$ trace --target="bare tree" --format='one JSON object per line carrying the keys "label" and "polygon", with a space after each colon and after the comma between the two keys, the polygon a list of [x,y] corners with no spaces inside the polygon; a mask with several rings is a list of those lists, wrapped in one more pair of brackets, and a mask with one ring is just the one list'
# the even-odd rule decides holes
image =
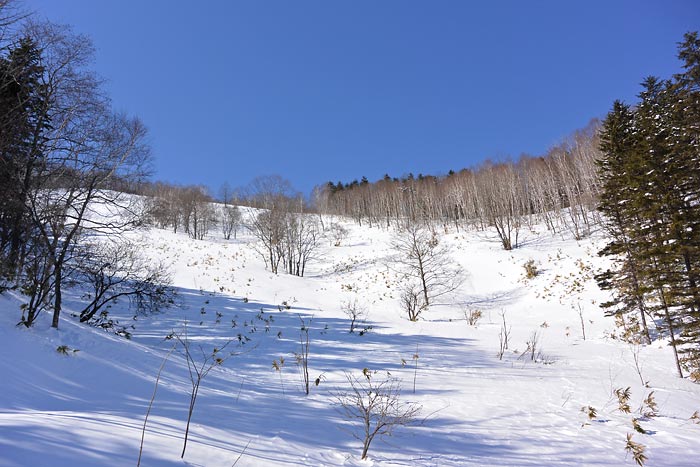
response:
{"label": "bare tree", "polygon": [[81,245],[81,252],[76,267],[79,280],[90,285],[90,290],[82,296],[88,302],[80,313],[80,322],[89,322],[96,316],[100,317],[100,324],[105,321],[107,309],[121,299],[126,299],[136,312],[155,311],[174,303],[174,290],[168,286],[170,279],[168,271],[164,265],[148,261],[139,254],[138,249],[134,243],[117,240],[116,242],[105,242],[101,244],[92,244]]}
{"label": "bare tree", "polygon": [[480,190],[482,194],[481,213],[482,217],[495,228],[505,250],[510,250],[517,247],[519,233],[521,226],[522,217],[525,212],[525,198],[522,191],[522,181],[513,164],[501,164],[497,165],[487,165],[481,170],[480,184]]}
{"label": "bare tree", "polygon": [[216,223],[216,213],[211,203],[212,199],[207,193],[205,187],[199,186],[191,186],[178,190],[178,207],[181,213],[181,217],[184,229],[192,239],[203,240],[209,232],[211,226]]}
{"label": "bare tree", "polygon": [[402,287],[399,299],[403,310],[407,313],[409,321],[417,321],[420,316],[427,308],[424,296],[420,287],[410,282],[406,282]]}
{"label": "bare tree", "polygon": [[347,392],[337,394],[335,399],[344,418],[357,425],[356,430],[350,433],[363,444],[361,458],[366,459],[372,441],[376,438],[391,435],[397,427],[414,424],[421,411],[422,407],[415,403],[402,401],[400,388],[398,380],[389,376],[382,379],[375,379],[377,373],[364,369],[362,377],[356,377],[346,372],[346,378],[350,386]]}
{"label": "bare tree", "polygon": [[224,239],[229,240],[233,234],[233,239],[237,238],[237,233],[240,227],[242,220],[242,216],[238,206],[224,205],[220,209],[220,223]]}
{"label": "bare tree", "polygon": [[[68,275],[74,248],[84,232],[112,234],[125,228],[137,220],[130,200],[122,194],[102,189],[107,178],[126,163],[125,158],[129,157],[131,152],[141,152],[140,141],[143,137],[144,130],[140,123],[116,117],[107,123],[106,134],[98,135],[97,141],[82,141],[81,147],[70,151],[69,157],[59,171],[47,172],[29,199],[29,210],[37,241],[43,245],[43,250],[48,256],[53,278],[53,327],[58,327],[59,318],[62,308],[62,289],[64,276]],[[102,206],[104,211],[96,212],[97,206]]]}
{"label": "bare tree", "polygon": [[205,351],[202,346],[198,346],[198,356],[191,348],[191,342],[188,337],[187,332],[187,328],[180,334],[174,334],[177,341],[186,360],[191,384],[190,401],[182,451],[181,458],[184,458],[186,450],[191,421],[202,380],[216,367],[222,365],[228,357],[234,354],[226,354],[222,351],[232,342],[228,340],[223,346],[214,348],[209,352]]}
{"label": "bare tree", "polygon": [[304,213],[304,202],[301,196],[291,198],[284,194],[267,192],[258,195],[258,200],[265,208],[252,218],[249,227],[253,235],[259,240],[254,247],[265,263],[273,273],[277,273],[280,263],[287,273],[299,276],[303,276],[308,263],[313,257],[320,244],[321,235],[318,222],[313,216]]}
{"label": "bare tree", "polygon": [[367,306],[356,299],[344,301],[341,305],[341,309],[346,316],[350,319],[350,326],[349,333],[353,333],[358,323],[363,321],[367,318],[368,310]]}
{"label": "bare tree", "polygon": [[499,332],[499,350],[497,355],[500,361],[505,353],[505,350],[509,350],[509,342],[511,330],[511,326],[507,325],[506,320],[506,314],[504,310],[500,314],[502,318],[502,323]]}
{"label": "bare tree", "polygon": [[319,246],[320,231],[316,219],[304,214],[289,212],[284,217],[284,234],[282,241],[281,256],[288,274],[293,274],[303,278],[307,263],[313,258],[315,253]]}
{"label": "bare tree", "polygon": [[343,241],[347,239],[349,233],[347,228],[342,225],[338,223],[332,223],[330,229],[332,238],[332,242],[333,246],[340,246]]}
{"label": "bare tree", "polygon": [[271,209],[259,213],[253,216],[249,226],[251,232],[259,241],[253,246],[272,273],[277,274],[280,262],[282,259],[280,248],[284,237],[284,213],[277,209]]}
{"label": "bare tree", "polygon": [[144,419],[144,421],[141,432],[141,436],[139,453],[137,461],[137,467],[140,467],[146,430],[148,419],[153,406],[159,385],[162,372],[164,368],[172,353],[175,351],[177,344],[175,344],[166,355],[163,360],[156,375],[153,392],[152,393]]}
{"label": "bare tree", "polygon": [[[429,307],[433,300],[452,292],[460,286],[463,280],[463,273],[461,267],[454,262],[447,247],[439,241],[435,233],[422,226],[410,224],[394,238],[392,245],[397,254],[392,258],[392,265],[405,275],[408,280],[409,292],[415,292],[416,289],[420,290],[420,309]],[[416,295],[412,293],[408,295]]]}
{"label": "bare tree", "polygon": [[268,176],[260,176],[255,178],[249,185],[246,190],[247,199],[248,203],[256,207],[270,210],[288,205],[290,199],[292,199],[295,195],[294,189],[289,181],[277,175],[272,175]]}
{"label": "bare tree", "polygon": [[233,189],[228,182],[224,182],[221,186],[219,190],[219,200],[226,206],[233,204],[237,200],[239,195],[238,190]]}
{"label": "bare tree", "polygon": [[[133,198],[108,189],[113,178],[138,179],[148,172],[149,150],[144,144],[145,128],[139,120],[112,112],[109,101],[102,93],[99,80],[85,68],[91,60],[93,50],[90,41],[83,37],[74,35],[68,28],[45,23],[28,23],[23,32],[29,44],[36,49],[36,68],[41,71],[35,78],[33,128],[22,143],[27,148],[22,167],[23,181],[19,184],[20,200],[28,222],[29,233],[24,241],[26,254],[19,264],[41,265],[42,271],[26,271],[24,289],[30,291],[29,309],[37,302],[34,291],[41,290],[39,302],[51,301],[53,312],[52,326],[57,328],[62,307],[62,295],[65,279],[70,276],[75,247],[85,233],[113,233],[133,224],[140,213],[140,207],[133,203]],[[31,326],[33,317],[23,322]]]}
{"label": "bare tree", "polygon": [[309,327],[312,321],[311,317],[307,322],[299,315],[300,322],[301,322],[299,342],[300,346],[300,350],[294,354],[297,366],[298,366],[302,388],[302,389],[307,396],[310,388],[309,381],[309,372],[308,367],[310,346]]}

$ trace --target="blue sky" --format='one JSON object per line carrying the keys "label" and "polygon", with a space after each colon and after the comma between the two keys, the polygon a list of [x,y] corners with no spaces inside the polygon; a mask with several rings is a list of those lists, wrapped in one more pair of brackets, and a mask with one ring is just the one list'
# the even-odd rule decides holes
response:
{"label": "blue sky", "polygon": [[184,184],[206,184],[216,190],[224,182],[240,187],[256,176],[278,174],[290,180],[296,188],[308,193],[313,186],[330,180],[379,179],[385,174],[442,174],[490,159],[517,158],[521,153],[540,154],[594,117],[603,117],[616,98],[633,102],[645,75],[667,77],[680,69],[675,47],[686,31],[700,29],[700,1],[673,1],[444,1],[310,1],[40,0],[24,0],[25,7],[54,22],[71,24],[76,32],[91,36],[97,49],[95,70],[108,80],[107,87],[117,109],[139,116],[149,128],[157,179]]}

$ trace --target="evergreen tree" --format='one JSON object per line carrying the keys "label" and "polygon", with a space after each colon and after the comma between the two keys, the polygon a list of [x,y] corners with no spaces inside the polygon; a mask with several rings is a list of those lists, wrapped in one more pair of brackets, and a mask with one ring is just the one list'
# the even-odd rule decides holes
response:
{"label": "evergreen tree", "polygon": [[643,334],[649,338],[644,317],[647,312],[658,319],[659,329],[668,336],[675,355],[677,371],[681,377],[685,366],[694,378],[700,379],[700,45],[697,33],[688,33],[679,48],[679,58],[684,61],[684,72],[665,82],[651,76],[644,81],[639,103],[634,112],[617,101],[606,119],[601,135],[602,158],[599,162],[602,193],[599,209],[606,214],[606,226],[613,239],[600,253],[614,257],[617,268],[598,276],[600,287],[614,291],[614,299],[604,305],[625,324],[634,323],[634,310],[638,311]]}
{"label": "evergreen tree", "polygon": [[685,35],[683,42],[679,44],[679,57],[683,62],[684,72],[675,76],[669,108],[670,127],[668,141],[674,153],[673,167],[678,193],[678,204],[673,226],[673,230],[677,253],[682,264],[680,269],[684,287],[679,290],[679,298],[685,307],[684,324],[680,337],[684,364],[689,368],[694,379],[700,381],[700,40],[696,31]]}
{"label": "evergreen tree", "polygon": [[630,202],[640,214],[639,222],[634,226],[634,236],[637,242],[644,251],[646,266],[643,270],[642,279],[655,294],[656,303],[652,311],[660,317],[673,349],[676,366],[679,376],[683,375],[678,352],[679,345],[678,334],[683,329],[683,316],[684,310],[678,298],[682,285],[682,281],[678,274],[677,244],[673,238],[674,222],[674,213],[677,209],[678,190],[675,185],[676,177],[672,170],[673,155],[667,137],[670,126],[668,115],[669,91],[670,83],[661,81],[653,77],[649,77],[643,82],[644,90],[640,94],[641,102],[636,111],[637,131],[640,135],[637,151],[641,171],[637,196]]}
{"label": "evergreen tree", "polygon": [[602,157],[598,162],[599,173],[602,189],[599,210],[606,214],[604,225],[612,240],[599,254],[613,257],[616,264],[616,270],[610,269],[596,277],[601,289],[614,291],[613,299],[602,304],[609,315],[614,315],[625,330],[625,338],[651,343],[651,339],[646,319],[647,308],[644,289],[639,279],[641,265],[639,255],[631,238],[630,225],[637,221],[638,215],[629,209],[629,199],[634,196],[634,188],[631,182],[634,175],[635,147],[634,116],[627,105],[616,101],[603,124],[601,132],[601,145]]}
{"label": "evergreen tree", "polygon": [[49,125],[45,110],[46,104],[42,82],[43,69],[40,63],[40,52],[32,39],[23,37],[15,46],[10,48],[6,56],[0,59],[0,181],[0,252],[4,259],[3,263],[7,270],[3,272],[10,275],[17,271],[22,247],[27,241],[29,220],[26,205],[27,197],[31,188],[33,171],[40,164],[42,139],[40,135]]}

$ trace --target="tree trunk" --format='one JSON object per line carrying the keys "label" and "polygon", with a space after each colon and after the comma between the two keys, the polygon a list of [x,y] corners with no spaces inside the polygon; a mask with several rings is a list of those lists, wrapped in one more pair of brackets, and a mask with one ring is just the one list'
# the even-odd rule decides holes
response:
{"label": "tree trunk", "polygon": [[62,263],[58,260],[54,266],[55,269],[54,274],[55,279],[54,290],[54,304],[53,317],[51,327],[58,328],[59,320],[60,315],[62,306],[62,290],[61,286],[62,282]]}

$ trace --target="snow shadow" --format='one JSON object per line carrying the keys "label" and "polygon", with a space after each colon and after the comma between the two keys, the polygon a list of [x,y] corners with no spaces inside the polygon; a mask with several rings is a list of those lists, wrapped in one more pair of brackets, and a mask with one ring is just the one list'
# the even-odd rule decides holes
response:
{"label": "snow shadow", "polygon": [[[360,446],[354,438],[337,428],[345,422],[334,404],[336,396],[347,389],[346,373],[361,375],[364,368],[401,379],[406,400],[428,397],[449,398],[450,389],[423,390],[420,379],[432,377],[452,368],[497,367],[499,362],[475,348],[472,340],[393,332],[388,328],[369,323],[373,328],[362,335],[349,332],[350,320],[321,316],[319,311],[293,305],[289,307],[191,290],[179,290],[191,306],[176,310],[170,310],[138,321],[133,340],[164,352],[171,345],[163,335],[187,320],[189,338],[206,349],[232,339],[236,354],[209,375],[202,385],[193,420],[192,440],[198,444],[221,443],[207,434],[207,427],[228,427],[242,437],[279,438],[288,443],[353,452],[358,451]],[[162,378],[162,390],[154,404],[153,414],[164,419],[184,421],[189,381],[182,355],[173,355],[173,364],[168,364]],[[434,416],[427,422],[432,429],[426,431],[428,451],[439,446],[439,452],[457,455],[473,448],[487,455],[499,455],[498,449],[477,438],[443,436],[441,432],[462,421]],[[301,351],[300,338],[305,339],[304,327],[309,333],[309,353],[310,395],[303,394],[294,354]],[[282,462],[282,454],[251,445],[244,454],[263,462]],[[145,395],[131,401],[135,412],[145,412],[147,401]],[[409,391],[416,373],[418,381],[415,395]],[[273,368],[273,360],[281,366],[281,373]],[[238,341],[239,333],[250,340]],[[414,455],[425,455],[424,449]],[[417,354],[418,366],[413,358]]]}

